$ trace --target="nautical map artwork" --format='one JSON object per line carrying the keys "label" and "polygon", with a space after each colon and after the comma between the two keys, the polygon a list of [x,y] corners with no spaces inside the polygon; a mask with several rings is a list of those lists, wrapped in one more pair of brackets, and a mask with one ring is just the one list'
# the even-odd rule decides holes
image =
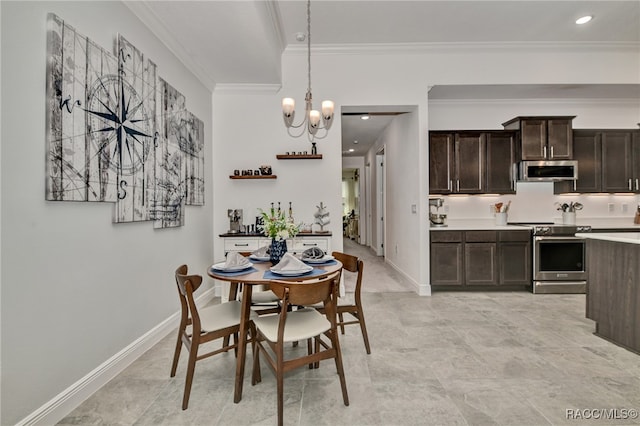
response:
{"label": "nautical map artwork", "polygon": [[204,123],[186,109],[186,98],[158,76],[156,65],[124,38],[118,34],[115,56],[80,34],[56,15],[50,14],[48,18],[47,113],[48,145],[46,199],[54,201],[94,201],[115,203],[113,222],[154,221],[154,227],[162,228],[184,225],[184,205],[204,205]]}

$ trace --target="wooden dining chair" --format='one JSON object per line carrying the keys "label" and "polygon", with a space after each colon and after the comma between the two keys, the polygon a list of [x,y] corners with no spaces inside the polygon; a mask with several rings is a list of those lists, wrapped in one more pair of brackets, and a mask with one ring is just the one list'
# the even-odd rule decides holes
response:
{"label": "wooden dining chair", "polygon": [[[260,316],[254,319],[256,330],[256,342],[254,350],[252,385],[260,382],[260,355],[263,355],[276,376],[278,425],[283,425],[283,394],[284,374],[292,370],[307,365],[311,366],[325,359],[334,359],[341,386],[344,405],[348,407],[349,403],[340,347],[337,334],[336,303],[341,272],[339,271],[325,278],[302,281],[271,281],[270,289],[282,300],[281,311],[276,315]],[[315,351],[309,343],[306,356],[285,359],[284,352],[285,343],[313,339],[315,343]],[[322,301],[324,308],[324,314],[313,308],[289,310],[287,306],[308,306]]]}
{"label": "wooden dining chair", "polygon": [[[275,313],[279,312],[280,303],[280,299],[269,289],[267,285],[254,285],[252,289],[252,293],[251,308],[259,315]],[[231,287],[229,301],[237,298],[240,302],[242,299],[242,285],[238,286],[235,290]],[[249,257],[253,252],[238,252],[245,257]],[[234,292],[235,292],[236,297],[232,297]]]}
{"label": "wooden dining chair", "polygon": [[[354,303],[344,303],[344,298],[340,298],[337,305],[338,323],[343,335],[345,332],[345,325],[359,324],[360,326],[367,354],[371,353],[367,330],[362,306],[361,293],[363,276],[364,262],[358,257],[340,252],[334,251],[331,255],[343,264],[343,269],[351,273],[357,273],[355,290],[354,295]],[[351,315],[354,319],[347,318],[346,322],[344,316],[346,314]],[[323,308],[317,307],[322,312]]]}
{"label": "wooden dining chair", "polygon": [[[182,265],[174,271],[181,307],[181,318],[170,376],[175,376],[183,343],[189,352],[185,385],[182,406],[183,410],[187,410],[196,362],[208,357],[231,350],[237,355],[238,337],[241,314],[241,304],[237,301],[208,306],[203,308],[198,308],[194,299],[194,293],[200,286],[202,282],[202,275],[188,275],[188,265]],[[202,354],[197,353],[200,345],[221,338],[223,339],[222,347]],[[253,323],[249,325],[249,336],[254,336]],[[233,336],[233,343],[229,345],[229,336]]]}

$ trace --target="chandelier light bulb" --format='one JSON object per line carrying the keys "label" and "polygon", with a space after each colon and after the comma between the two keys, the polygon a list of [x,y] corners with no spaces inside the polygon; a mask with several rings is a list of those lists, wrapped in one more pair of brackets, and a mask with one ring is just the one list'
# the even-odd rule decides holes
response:
{"label": "chandelier light bulb", "polygon": [[294,112],[295,108],[295,100],[292,98],[283,98],[282,103],[283,113],[286,115],[290,115]]}
{"label": "chandelier light bulb", "polygon": [[316,110],[312,110],[310,111],[309,112],[309,133],[313,134],[314,136],[319,127],[320,120],[321,116],[320,117],[320,112]]}

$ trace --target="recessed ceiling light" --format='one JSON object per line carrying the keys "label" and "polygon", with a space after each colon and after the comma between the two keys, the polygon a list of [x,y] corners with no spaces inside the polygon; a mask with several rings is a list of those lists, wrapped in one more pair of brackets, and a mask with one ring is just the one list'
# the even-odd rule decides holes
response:
{"label": "recessed ceiling light", "polygon": [[593,16],[587,15],[588,16],[584,16],[576,20],[575,23],[579,25],[584,24],[592,20]]}
{"label": "recessed ceiling light", "polygon": [[349,152],[353,152],[356,150],[352,148],[347,151]]}
{"label": "recessed ceiling light", "polygon": [[360,118],[363,120],[367,120],[371,117],[368,115],[362,115]]}
{"label": "recessed ceiling light", "polygon": [[358,144],[360,142],[358,140],[354,140],[353,142],[354,144]]}

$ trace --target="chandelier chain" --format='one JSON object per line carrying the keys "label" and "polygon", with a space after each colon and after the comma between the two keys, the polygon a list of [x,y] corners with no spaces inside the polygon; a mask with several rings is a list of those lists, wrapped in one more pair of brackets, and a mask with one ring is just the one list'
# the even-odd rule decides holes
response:
{"label": "chandelier chain", "polygon": [[308,89],[309,95],[311,92],[311,19],[310,14],[311,16],[311,11],[310,0],[308,0],[307,3],[307,52],[308,74]]}

